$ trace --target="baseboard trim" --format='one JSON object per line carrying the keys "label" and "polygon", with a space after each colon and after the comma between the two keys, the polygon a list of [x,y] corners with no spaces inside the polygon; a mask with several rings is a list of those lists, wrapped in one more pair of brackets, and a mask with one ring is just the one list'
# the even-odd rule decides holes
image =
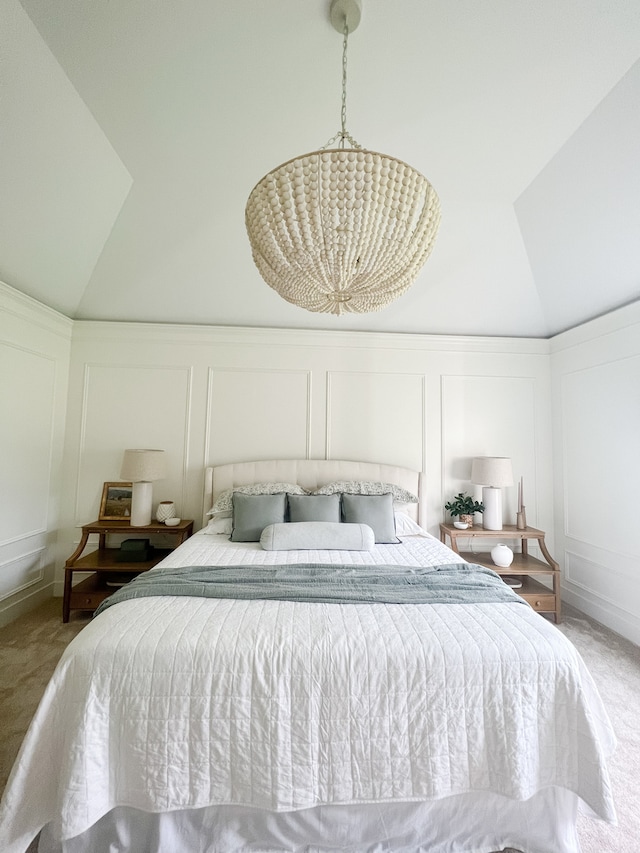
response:
{"label": "baseboard trim", "polygon": [[36,608],[40,604],[54,596],[54,583],[51,582],[27,595],[23,596],[18,600],[8,604],[0,610],[0,628],[8,624],[23,615]]}
{"label": "baseboard trim", "polygon": [[636,645],[640,645],[640,621],[629,614],[620,610],[608,602],[602,601],[594,601],[590,596],[562,588],[562,599],[583,613]]}

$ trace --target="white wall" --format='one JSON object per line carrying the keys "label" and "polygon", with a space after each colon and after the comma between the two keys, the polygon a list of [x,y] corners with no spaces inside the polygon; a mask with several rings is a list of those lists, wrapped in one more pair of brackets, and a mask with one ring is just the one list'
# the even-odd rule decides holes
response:
{"label": "white wall", "polygon": [[563,586],[565,598],[584,612],[640,645],[640,543],[635,502],[640,478],[640,304],[636,303],[552,339],[554,478],[556,518],[555,540],[559,558],[564,568]]}
{"label": "white wall", "polygon": [[61,495],[61,470],[67,398],[67,386],[72,322],[0,282],[0,479],[0,626],[51,595],[56,557],[55,545],[59,523]]}
{"label": "white wall", "polygon": [[[471,458],[479,454],[512,456],[516,476],[525,475],[528,522],[550,530],[553,518],[548,344],[544,341],[361,333],[306,332],[283,330],[78,322],[74,323],[65,454],[61,554],[70,554],[79,538],[78,526],[96,518],[103,482],[118,480],[123,448],[156,447],[167,450],[169,470],[167,479],[154,485],[154,501],[173,499],[181,516],[201,519],[204,466],[234,461],[289,457],[369,460],[406,466],[427,472],[427,511],[430,530],[436,533],[444,502],[461,489],[472,489],[469,482]],[[515,488],[507,490],[505,516],[515,521]],[[58,571],[57,593],[61,593],[62,571]]]}
{"label": "white wall", "polygon": [[[0,625],[51,593],[55,572],[55,594],[61,594],[64,562],[79,538],[79,526],[97,517],[103,481],[118,480],[123,448],[135,446],[163,447],[168,453],[169,477],[155,486],[154,500],[174,499],[182,516],[201,519],[203,466],[247,459],[291,457],[368,459],[409,466],[427,472],[427,526],[436,534],[444,502],[459,490],[469,490],[470,458],[479,454],[512,456],[515,476],[524,475],[528,522],[547,531],[550,550],[562,566],[564,599],[626,636],[640,643],[640,547],[635,524],[619,507],[636,488],[640,463],[640,303],[544,342],[531,340],[319,332],[81,322],[74,323],[0,283],[0,382],[3,400],[0,437],[7,452],[0,457]],[[505,493],[505,521],[515,518],[515,488]]]}

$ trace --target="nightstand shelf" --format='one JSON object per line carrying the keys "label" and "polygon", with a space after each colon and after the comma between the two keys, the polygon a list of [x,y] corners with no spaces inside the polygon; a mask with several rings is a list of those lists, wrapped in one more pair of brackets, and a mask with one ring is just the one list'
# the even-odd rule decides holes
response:
{"label": "nightstand shelf", "polygon": [[[125,535],[129,538],[147,538],[151,535],[168,535],[176,539],[175,546],[180,544],[193,534],[193,520],[182,520],[178,526],[169,527],[162,523],[153,523],[144,527],[131,527],[128,521],[97,521],[83,526],[80,543],[65,565],[65,580],[63,600],[63,622],[68,622],[71,610],[95,610],[100,603],[122,585],[137,575],[152,568],[172,552],[173,548],[156,548],[149,560],[120,562],[118,558],[121,549],[107,546],[107,537],[111,534]],[[98,549],[81,556],[87,545],[90,534],[97,534],[99,538]],[[73,586],[73,572],[92,572],[90,576]]]}
{"label": "nightstand shelf", "polygon": [[[446,545],[448,538],[451,549],[467,561],[491,568],[503,578],[509,577],[516,578],[522,582],[522,586],[513,590],[526,600],[532,608],[541,613],[552,613],[559,624],[561,616],[560,575],[558,563],[553,559],[546,548],[544,531],[530,527],[520,530],[514,525],[505,525],[501,531],[486,530],[480,527],[467,528],[463,530],[456,528],[451,524],[441,523],[440,528],[440,538]],[[475,540],[488,540],[489,545],[504,542],[514,549],[513,563],[506,569],[495,565],[489,552],[480,552],[460,551],[458,545],[461,539],[468,546],[468,539]],[[527,552],[530,539],[537,542],[544,560],[534,557]],[[551,579],[551,588],[532,576],[545,577]],[[515,550],[520,541],[520,552]],[[511,540],[515,540],[515,546]]]}

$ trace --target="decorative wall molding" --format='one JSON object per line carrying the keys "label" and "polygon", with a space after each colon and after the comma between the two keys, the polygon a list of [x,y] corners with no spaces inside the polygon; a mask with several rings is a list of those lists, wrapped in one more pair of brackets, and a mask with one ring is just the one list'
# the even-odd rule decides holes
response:
{"label": "decorative wall molding", "polygon": [[47,529],[44,527],[42,528],[33,530],[5,540],[0,541],[0,548],[9,545],[43,535],[47,533]]}
{"label": "decorative wall molding", "polygon": [[60,509],[63,499],[62,481],[64,433],[73,321],[0,281],[0,344],[8,356],[12,373],[3,373],[6,396],[17,401],[14,417],[4,420],[3,437],[11,455],[5,460],[3,488],[6,499],[10,490],[20,495],[3,515],[6,521],[0,536],[0,576],[5,582],[1,592],[0,624],[5,624],[50,596],[53,584],[47,580],[48,553],[55,554],[54,540],[60,524]]}
{"label": "decorative wall molding", "polygon": [[577,589],[587,593],[591,598],[592,602],[605,602],[621,612],[637,619],[639,614],[628,606],[628,599],[617,599],[600,589],[595,589],[578,576],[580,572],[580,567],[590,566],[604,578],[608,585],[612,576],[617,576],[621,581],[626,582],[635,580],[631,572],[620,572],[612,565],[606,565],[587,558],[575,552],[565,549],[565,582],[570,584]]}
{"label": "decorative wall molding", "polygon": [[556,520],[555,528],[560,552],[565,563],[562,582],[566,601],[636,643],[640,643],[640,589],[635,582],[640,549],[634,529],[616,509],[620,495],[629,488],[629,475],[637,468],[640,457],[637,438],[640,427],[640,401],[637,394],[640,380],[640,305],[638,301],[554,337],[550,342],[550,370],[552,382],[551,410],[553,433]]}
{"label": "decorative wall molding", "polygon": [[558,354],[585,344],[590,344],[599,339],[622,332],[627,329],[631,329],[635,334],[640,336],[640,332],[634,328],[640,326],[640,301],[622,307],[567,331],[561,333],[549,339],[549,354]]}
{"label": "decorative wall molding", "polygon": [[12,597],[25,590],[35,586],[44,580],[44,570],[42,566],[42,556],[46,550],[45,546],[24,553],[5,561],[0,562],[0,572],[11,565],[23,562],[33,556],[40,555],[40,563],[38,575],[4,593],[0,594],[0,602]]}
{"label": "decorative wall molding", "polygon": [[[56,435],[55,402],[58,383],[58,359],[37,349],[17,344],[13,341],[0,340],[0,349],[12,350],[14,354],[11,360],[14,371],[18,371],[17,375],[7,374],[6,381],[17,379],[22,397],[20,401],[22,415],[26,417],[26,408],[29,402],[33,405],[33,411],[40,416],[29,420],[29,433],[33,441],[33,430],[48,427],[48,435],[39,434],[35,446],[44,448],[47,444],[46,460],[43,452],[40,459],[42,464],[37,467],[37,488],[34,489],[29,506],[29,522],[32,516],[39,515],[43,523],[33,528],[23,529],[21,533],[0,540],[0,547],[45,533],[47,529],[53,460]],[[28,476],[29,462],[33,461],[35,452],[31,446],[28,450],[21,441],[13,444],[13,459],[21,461],[20,474],[16,474],[15,466],[12,473],[4,469],[10,483],[4,482],[4,488],[8,490],[18,477],[21,483]],[[38,381],[43,381],[43,385],[39,388],[43,395],[35,398],[33,388],[34,377],[32,371],[29,382],[25,383],[18,379],[20,368],[27,369],[29,359],[33,359],[32,364],[38,364]],[[20,355],[16,354],[22,354],[28,357],[20,363]],[[49,395],[49,400],[45,399],[45,390]],[[33,473],[30,480],[33,486],[34,480]],[[27,419],[22,426],[27,427]]]}
{"label": "decorative wall molding", "polygon": [[[217,455],[212,438],[214,415],[216,410],[214,384],[216,377],[227,375],[243,376],[247,379],[252,376],[271,377],[300,376],[304,379],[305,387],[305,393],[304,437],[303,442],[305,449],[304,458],[310,458],[312,419],[312,378],[313,372],[309,369],[278,368],[244,367],[240,368],[226,367],[213,367],[209,366],[207,376],[207,383],[203,456],[206,465],[220,464],[220,459]],[[255,428],[261,428],[259,412],[254,414],[258,418]],[[274,400],[272,405],[279,407],[280,400]],[[244,459],[229,460],[224,461],[245,461]],[[227,410],[232,412],[232,407]]]}
{"label": "decorative wall molding", "polygon": [[[87,450],[87,427],[89,418],[93,415],[89,401],[92,378],[92,373],[99,369],[132,373],[136,371],[155,371],[161,373],[181,373],[185,375],[185,405],[181,444],[181,467],[180,504],[183,508],[187,504],[188,484],[188,474],[192,399],[193,367],[189,365],[156,364],[143,362],[128,364],[101,362],[84,362],[82,383],[79,438],[76,450],[76,464],[77,476],[75,482],[73,524],[77,526],[87,522],[87,518],[81,516],[80,504],[81,506],[82,466]],[[102,482],[106,482],[116,478],[107,477]],[[113,413],[109,411],[108,416],[112,417]]]}
{"label": "decorative wall molding", "polygon": [[517,353],[533,355],[548,355],[550,343],[545,339],[528,338],[428,335],[401,333],[347,332],[323,330],[302,330],[279,328],[229,327],[108,322],[104,321],[74,321],[73,342],[122,342],[127,340],[153,342],[169,345],[190,345],[194,346],[229,345],[271,347],[292,346],[310,348],[336,347],[433,352],[450,352]]}
{"label": "decorative wall molding", "polygon": [[[509,456],[513,462],[514,483],[524,476],[525,500],[529,524],[542,526],[540,507],[549,508],[552,503],[552,484],[550,475],[541,478],[539,473],[549,470],[548,460],[551,455],[550,439],[539,435],[538,420],[539,376],[504,373],[500,374],[442,374],[441,379],[441,491],[440,501],[442,505],[455,493],[462,490],[475,495],[476,499],[481,500],[481,487],[470,484],[471,461],[473,457],[486,455]],[[515,522],[516,487],[503,491],[503,509],[505,520]],[[496,394],[501,395],[496,409]],[[549,526],[552,517],[549,510]]]}
{"label": "decorative wall molding", "polygon": [[[374,456],[369,455],[364,461],[388,462],[421,471],[426,472],[426,435],[425,431],[426,419],[426,377],[424,372],[379,370],[327,370],[326,376],[325,451],[325,458],[346,458],[341,450],[334,451],[332,444],[333,438],[334,404],[336,387],[340,379],[354,378],[354,396],[359,391],[358,383],[366,383],[368,390],[378,382],[388,384],[391,380],[394,385],[391,394],[381,394],[376,398],[383,401],[382,407],[388,412],[389,419],[402,420],[402,415],[398,409],[401,403],[418,399],[419,414],[410,424],[416,431],[416,446],[411,448],[408,457],[402,458],[407,449],[403,446],[401,454],[397,449],[397,433],[392,442],[395,446],[378,458],[383,445],[387,443],[386,436],[378,436],[379,448],[369,447]],[[350,412],[346,409],[352,422],[355,418],[358,422],[360,430],[365,431],[369,418],[364,415],[353,398],[349,404],[354,407]],[[415,395],[404,388],[405,393],[395,386],[402,380],[408,380],[416,386]],[[381,432],[381,423],[377,422],[377,430]],[[395,407],[388,402],[395,399]]]}
{"label": "decorative wall molding", "polygon": [[[581,506],[584,500],[585,484],[580,482],[574,484],[570,468],[572,461],[581,476],[591,459],[584,451],[587,446],[598,459],[606,460],[608,468],[612,468],[612,457],[626,453],[624,437],[618,434],[634,428],[632,423],[627,424],[625,418],[620,415],[623,405],[635,406],[640,414],[640,408],[633,401],[633,395],[628,395],[623,388],[616,389],[616,383],[624,373],[623,368],[637,366],[631,381],[640,376],[640,352],[632,355],[599,359],[596,363],[563,372],[560,377],[560,398],[562,428],[563,526],[565,537],[599,549],[606,547],[605,541],[596,541],[593,533],[601,529],[597,524],[586,524],[582,531],[578,531],[572,526],[576,518],[581,519],[585,511]],[[601,394],[602,388],[606,394],[611,393],[619,402],[618,409],[607,412]],[[608,434],[602,445],[597,441],[602,438],[594,424],[603,417],[607,418],[606,426]],[[582,390],[581,411],[575,408],[576,398],[571,394],[575,390]],[[623,549],[620,553],[637,559],[640,553]],[[627,475],[622,470],[627,461],[618,459],[621,477]],[[616,486],[602,482],[600,488],[607,487],[615,490]],[[575,389],[579,379],[583,384],[582,389]]]}
{"label": "decorative wall molding", "polygon": [[0,280],[0,299],[2,299],[2,310],[20,320],[27,321],[29,325],[36,326],[70,341],[74,330],[74,321],[57,311],[18,291]]}

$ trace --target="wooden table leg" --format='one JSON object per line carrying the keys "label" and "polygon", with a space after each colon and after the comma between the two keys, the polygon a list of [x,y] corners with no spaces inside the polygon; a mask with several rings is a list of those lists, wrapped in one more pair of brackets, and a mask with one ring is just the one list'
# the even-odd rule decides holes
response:
{"label": "wooden table leg", "polygon": [[73,569],[69,568],[65,568],[65,577],[63,597],[63,623],[67,623],[69,621],[70,611],[70,601],[72,585],[72,581]]}

